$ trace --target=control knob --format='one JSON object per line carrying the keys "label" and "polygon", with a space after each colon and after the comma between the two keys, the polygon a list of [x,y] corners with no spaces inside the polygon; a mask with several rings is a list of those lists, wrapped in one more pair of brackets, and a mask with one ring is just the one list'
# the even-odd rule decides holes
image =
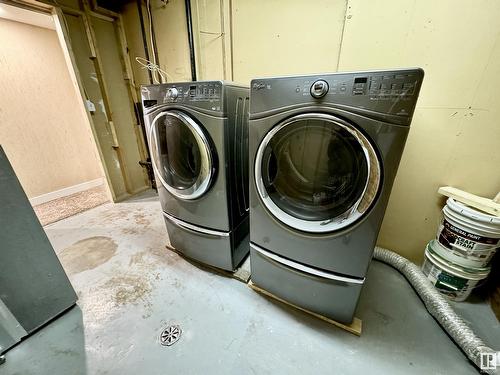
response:
{"label": "control knob", "polygon": [[173,100],[177,99],[178,95],[178,90],[175,88],[169,88],[167,92],[167,98],[173,99]]}
{"label": "control knob", "polygon": [[315,98],[321,98],[326,95],[329,90],[329,86],[327,82],[323,80],[316,80],[312,85],[310,89],[310,94]]}

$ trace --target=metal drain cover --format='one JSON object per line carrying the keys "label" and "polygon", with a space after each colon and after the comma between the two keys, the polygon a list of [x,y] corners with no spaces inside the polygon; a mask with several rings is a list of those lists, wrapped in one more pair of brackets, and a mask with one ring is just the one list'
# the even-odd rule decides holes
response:
{"label": "metal drain cover", "polygon": [[180,339],[182,331],[179,325],[171,325],[167,327],[160,333],[160,337],[159,337],[161,345],[166,346],[170,346],[174,344]]}

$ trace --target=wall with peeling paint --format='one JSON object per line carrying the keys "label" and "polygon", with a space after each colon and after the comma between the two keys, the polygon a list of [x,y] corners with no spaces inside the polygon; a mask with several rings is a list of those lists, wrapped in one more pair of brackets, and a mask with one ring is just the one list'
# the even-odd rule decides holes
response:
{"label": "wall with peeling paint", "polygon": [[[475,1],[455,0],[432,1],[428,0],[319,1],[215,0],[192,0],[197,60],[198,79],[230,79],[247,84],[252,77],[417,66],[425,70],[426,76],[406,147],[378,241],[380,245],[393,249],[417,262],[421,260],[426,242],[435,235],[443,202],[436,192],[439,185],[452,185],[483,196],[494,196],[500,188],[500,148],[498,144],[500,137],[500,97],[496,93],[500,84],[500,2],[484,0]],[[156,33],[160,58],[168,59],[163,65],[175,80],[190,79],[184,1],[172,0],[165,5],[158,1],[152,1],[154,23],[162,30]]]}

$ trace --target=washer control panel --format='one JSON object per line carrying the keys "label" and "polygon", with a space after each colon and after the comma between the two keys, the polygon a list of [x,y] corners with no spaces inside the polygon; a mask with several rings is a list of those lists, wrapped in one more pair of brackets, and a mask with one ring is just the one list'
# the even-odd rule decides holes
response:
{"label": "washer control panel", "polygon": [[148,99],[142,101],[145,108],[152,107],[159,104],[170,104],[189,105],[208,110],[218,112],[223,111],[222,105],[223,89],[222,81],[199,81],[201,82],[170,83],[158,85],[149,85],[143,87],[143,99],[148,96]]}
{"label": "washer control panel", "polygon": [[165,93],[165,103],[176,102],[185,102],[187,101],[192,102],[207,101],[207,102],[220,100],[222,86],[216,82],[194,82],[192,83],[182,83],[168,88]]}
{"label": "washer control panel", "polygon": [[[215,111],[221,111],[222,84],[217,81],[212,81],[208,82],[202,82],[182,83],[168,89],[164,98],[164,103],[170,103],[189,104]],[[172,90],[176,95],[169,94]]]}

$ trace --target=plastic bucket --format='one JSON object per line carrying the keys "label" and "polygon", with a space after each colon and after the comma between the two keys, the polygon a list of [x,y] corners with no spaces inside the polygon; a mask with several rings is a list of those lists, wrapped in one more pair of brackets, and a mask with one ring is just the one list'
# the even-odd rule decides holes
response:
{"label": "plastic bucket", "polygon": [[442,246],[448,250],[448,254],[440,254],[445,258],[463,266],[474,267],[484,267],[488,265],[497,249],[500,245],[500,218],[480,212],[453,199],[449,198],[443,210],[443,217],[437,233],[437,239]]}
{"label": "plastic bucket", "polygon": [[456,301],[462,301],[466,299],[475,287],[480,285],[483,280],[487,277],[490,271],[490,267],[482,268],[470,268],[461,266],[453,263],[439,256],[433,249],[439,245],[436,240],[432,240],[426,247],[424,261],[422,267],[422,271],[436,288],[443,294]]}

